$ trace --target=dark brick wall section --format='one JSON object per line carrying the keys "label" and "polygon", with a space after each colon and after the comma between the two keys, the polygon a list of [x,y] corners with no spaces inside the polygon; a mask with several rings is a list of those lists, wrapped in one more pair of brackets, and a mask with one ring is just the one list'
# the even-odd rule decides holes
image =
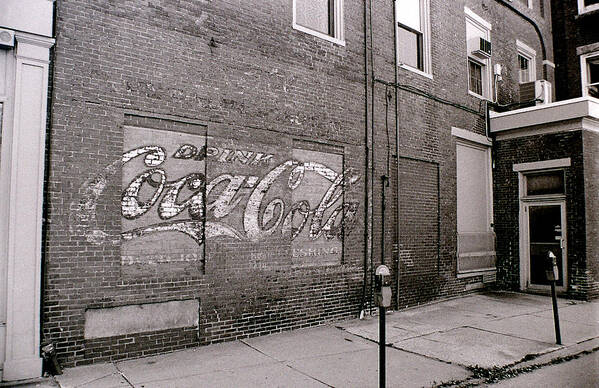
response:
{"label": "dark brick wall section", "polygon": [[519,290],[519,267],[519,208],[518,173],[513,171],[513,164],[564,158],[571,158],[571,166],[565,168],[566,190],[567,244],[569,282],[567,292],[569,297],[588,298],[588,287],[587,268],[590,264],[587,252],[585,233],[585,183],[583,165],[583,143],[582,130],[565,133],[526,137],[497,141],[494,147],[495,162],[494,177],[494,206],[495,230],[497,237],[497,263],[498,271],[497,280],[500,286],[508,289]]}
{"label": "dark brick wall section", "polygon": [[586,220],[586,250],[587,270],[586,274],[588,279],[586,284],[588,288],[586,291],[589,298],[594,298],[599,297],[599,133],[591,131],[583,131],[583,146],[585,193],[585,198],[586,208],[585,212]]}
{"label": "dark brick wall section", "polygon": [[599,42],[599,30],[596,25],[599,21],[599,12],[590,12],[579,15],[577,1],[563,0],[553,0],[551,9],[553,28],[553,39],[555,51],[556,100],[564,100],[582,96],[580,56],[576,53],[578,47]]}

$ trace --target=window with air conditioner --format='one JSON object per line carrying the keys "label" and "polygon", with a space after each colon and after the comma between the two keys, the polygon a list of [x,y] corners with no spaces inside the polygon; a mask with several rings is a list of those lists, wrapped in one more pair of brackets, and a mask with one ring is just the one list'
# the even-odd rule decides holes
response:
{"label": "window with air conditioner", "polygon": [[340,45],[344,45],[343,20],[343,0],[293,0],[293,28],[300,31],[313,35]]}
{"label": "window with air conditioner", "polygon": [[583,96],[589,96],[599,98],[599,52],[595,52],[581,56],[581,71],[582,93]]}
{"label": "window with air conditioner", "polygon": [[396,22],[397,20],[396,33],[397,57],[398,63],[401,67],[421,73],[429,76],[431,75],[430,40],[429,42],[430,35],[429,0],[396,0],[395,4]]}
{"label": "window with air conditioner", "polygon": [[516,42],[517,50],[518,72],[519,83],[531,82],[536,80],[536,54],[535,50],[521,41],[517,40]]}
{"label": "window with air conditioner", "polygon": [[599,0],[578,0],[578,13],[581,14],[592,11],[599,10]]}
{"label": "window with air conditioner", "polygon": [[491,25],[486,21],[465,6],[466,23],[466,27],[468,75],[468,93],[480,98],[489,99],[491,95],[491,61],[492,49],[490,33],[491,31]]}

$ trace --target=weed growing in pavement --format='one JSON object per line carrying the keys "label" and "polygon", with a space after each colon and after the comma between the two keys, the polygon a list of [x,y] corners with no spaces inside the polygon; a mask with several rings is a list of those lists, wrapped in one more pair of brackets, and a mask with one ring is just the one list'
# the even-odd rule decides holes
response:
{"label": "weed growing in pavement", "polygon": [[599,350],[599,346],[590,350],[586,350],[576,354],[558,357],[549,361],[544,363],[515,368],[513,367],[521,362],[528,361],[537,357],[533,355],[528,355],[517,363],[500,367],[496,366],[489,368],[482,367],[477,365],[466,367],[473,375],[463,380],[453,380],[441,383],[433,382],[432,388],[445,388],[449,387],[460,388],[465,388],[478,386],[483,383],[494,383],[503,380],[515,377],[521,374],[530,372],[550,365],[554,365],[580,358],[582,356],[590,354]]}

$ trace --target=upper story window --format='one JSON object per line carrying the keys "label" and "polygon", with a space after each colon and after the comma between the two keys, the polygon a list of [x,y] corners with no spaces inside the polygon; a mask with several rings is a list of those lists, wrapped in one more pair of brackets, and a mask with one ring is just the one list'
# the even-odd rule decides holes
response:
{"label": "upper story window", "polygon": [[520,83],[524,83],[534,81],[536,80],[536,51],[521,41],[517,40],[516,43],[517,47],[518,73]]}
{"label": "upper story window", "polygon": [[407,69],[415,71],[427,76],[431,76],[430,49],[430,29],[429,6],[429,0],[395,0],[395,7],[397,26],[397,58],[399,65]]}
{"label": "upper story window", "polygon": [[595,52],[581,56],[581,71],[582,93],[583,96],[589,96],[599,98],[599,52]]}
{"label": "upper story window", "polygon": [[539,12],[542,18],[543,17],[544,19],[545,15],[545,0],[539,0]]}
{"label": "upper story window", "polygon": [[293,28],[309,34],[317,36],[340,45],[344,45],[343,26],[343,0],[293,0]]}
{"label": "upper story window", "polygon": [[529,8],[532,8],[533,7],[532,0],[518,0]]}
{"label": "upper story window", "polygon": [[578,13],[580,14],[596,10],[599,10],[599,0],[578,0]]}
{"label": "upper story window", "polygon": [[490,98],[491,92],[491,58],[492,48],[490,38],[491,25],[473,12],[465,6],[466,22],[466,30],[468,66],[468,82],[469,94],[473,95],[480,98]]}

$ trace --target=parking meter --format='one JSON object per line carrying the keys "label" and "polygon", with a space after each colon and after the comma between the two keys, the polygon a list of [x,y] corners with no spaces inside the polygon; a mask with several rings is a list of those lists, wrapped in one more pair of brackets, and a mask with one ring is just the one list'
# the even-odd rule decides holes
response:
{"label": "parking meter", "polygon": [[384,265],[380,265],[375,272],[375,304],[380,307],[390,307],[392,294],[391,289],[391,280],[390,271],[388,267]]}
{"label": "parking meter", "polygon": [[557,264],[557,258],[553,252],[549,250],[548,255],[548,260],[546,272],[546,276],[548,281],[558,281],[559,279],[559,272]]}

